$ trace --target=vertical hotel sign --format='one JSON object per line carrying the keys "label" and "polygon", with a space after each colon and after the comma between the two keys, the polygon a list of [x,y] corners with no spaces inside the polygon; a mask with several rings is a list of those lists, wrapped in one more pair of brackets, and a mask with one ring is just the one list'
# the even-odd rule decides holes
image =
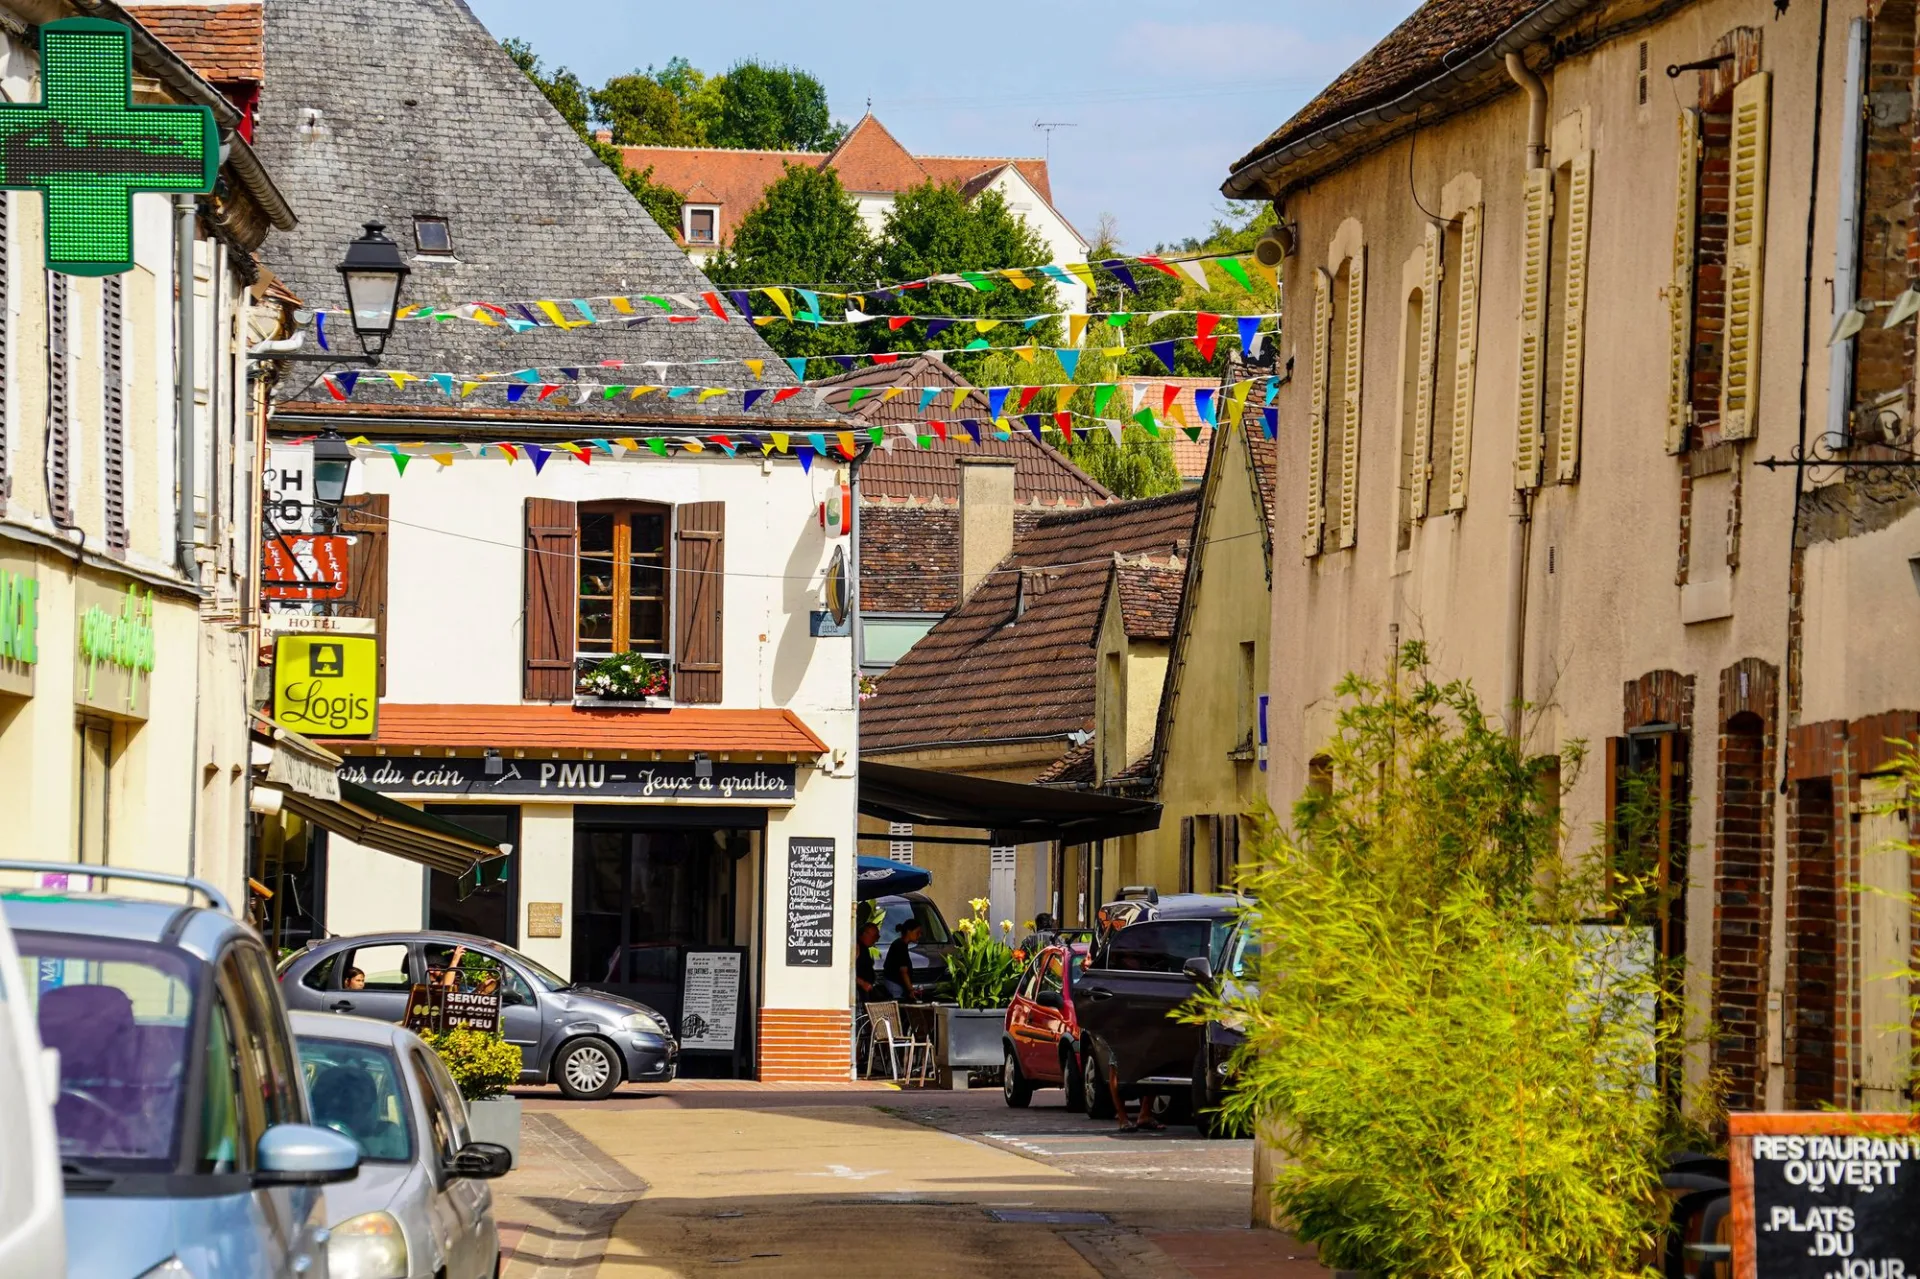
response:
{"label": "vertical hotel sign", "polygon": [[132,102],[130,32],[126,25],[96,18],[71,18],[40,26],[40,103],[0,103],[0,188],[41,191],[46,206],[46,268],[73,276],[106,276],[128,271],[133,263],[132,197],[135,192],[204,193],[212,191],[218,171],[219,137],[211,109],[200,105],[137,105]]}

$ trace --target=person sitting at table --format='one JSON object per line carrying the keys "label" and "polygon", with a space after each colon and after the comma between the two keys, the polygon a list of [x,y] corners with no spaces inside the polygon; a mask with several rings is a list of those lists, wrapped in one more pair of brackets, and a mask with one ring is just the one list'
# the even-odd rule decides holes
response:
{"label": "person sitting at table", "polygon": [[915,996],[912,974],[912,958],[911,945],[921,939],[921,924],[917,917],[910,916],[900,924],[897,937],[888,949],[883,964],[883,973],[896,1000],[913,1001]]}

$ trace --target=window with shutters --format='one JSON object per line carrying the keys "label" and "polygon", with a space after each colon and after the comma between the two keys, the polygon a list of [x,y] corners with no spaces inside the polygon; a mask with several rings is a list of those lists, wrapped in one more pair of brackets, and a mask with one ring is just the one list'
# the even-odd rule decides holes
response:
{"label": "window with shutters", "polygon": [[125,349],[124,296],[121,276],[106,276],[102,282],[103,423],[103,481],[106,548],[111,553],[124,556],[129,544],[126,494]]}
{"label": "window with shutters", "polygon": [[1549,250],[1553,209],[1553,172],[1548,168],[1535,168],[1526,173],[1522,209],[1517,415],[1515,426],[1514,487],[1531,490],[1540,484],[1547,342]]}
{"label": "window with shutters", "polygon": [[1328,300],[1325,340],[1318,345],[1325,350],[1324,369],[1316,369],[1320,400],[1320,459],[1317,468],[1310,448],[1309,468],[1318,472],[1319,537],[1310,537],[1309,553],[1355,545],[1361,416],[1362,360],[1364,341],[1365,249],[1355,249],[1327,278]]}
{"label": "window with shutters", "polygon": [[1326,464],[1329,349],[1332,324],[1332,298],[1333,278],[1323,269],[1315,269],[1313,325],[1310,333],[1311,359],[1309,398],[1308,455],[1305,470],[1307,485],[1305,508],[1304,553],[1309,556],[1318,555],[1322,549],[1326,519]]}
{"label": "window with shutters", "polygon": [[71,375],[69,353],[70,298],[67,276],[47,270],[46,279],[48,333],[47,464],[48,497],[55,523],[65,525],[72,522],[71,495]]}
{"label": "window with shutters", "polygon": [[1581,151],[1556,170],[1548,282],[1547,341],[1542,425],[1545,448],[1542,461],[1545,480],[1570,484],[1578,478],[1582,415],[1587,278],[1593,162],[1592,152]]}
{"label": "window with shutters", "polygon": [[1437,295],[1434,419],[1426,499],[1428,511],[1458,512],[1466,506],[1477,357],[1481,250],[1481,209],[1476,201],[1447,223],[1442,239]]}
{"label": "window with shutters", "polygon": [[671,647],[669,580],[671,565],[671,508],[649,504],[590,505],[580,507],[578,532],[576,654],[584,656],[634,652],[649,656],[668,657]]}
{"label": "window with shutters", "polygon": [[1433,273],[1437,268],[1437,229],[1429,228],[1424,258],[1429,265],[1423,272],[1421,283],[1408,292],[1403,309],[1400,403],[1401,413],[1396,550],[1410,549],[1414,523],[1424,512],[1426,483],[1425,472],[1430,448],[1433,334],[1430,326],[1434,310],[1429,301]]}

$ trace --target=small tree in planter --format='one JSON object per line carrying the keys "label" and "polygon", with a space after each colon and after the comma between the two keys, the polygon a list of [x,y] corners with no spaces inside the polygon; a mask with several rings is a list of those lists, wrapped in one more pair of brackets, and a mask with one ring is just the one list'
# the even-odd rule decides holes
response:
{"label": "small tree in planter", "polygon": [[[958,920],[954,926],[960,944],[947,960],[947,975],[940,992],[953,1000],[956,1007],[941,1007],[940,1064],[947,1070],[989,1070],[1001,1065],[1003,1015],[1021,975],[1019,964],[1006,940],[996,936],[988,917],[989,899],[971,899],[972,916]],[[1011,934],[1011,921],[1004,921],[1002,931]]]}
{"label": "small tree in planter", "polygon": [[1298,802],[1291,831],[1268,827],[1256,842],[1248,921],[1262,944],[1246,986],[1202,998],[1199,1011],[1245,1028],[1228,1118],[1256,1124],[1285,1154],[1271,1187],[1277,1214],[1331,1266],[1399,1277],[1638,1276],[1665,1222],[1659,1175],[1673,1115],[1658,1066],[1679,1044],[1678,1013],[1642,930],[1582,924],[1597,917],[1637,919],[1647,884],[1617,863],[1609,880],[1602,853],[1572,865],[1559,861],[1558,796],[1551,794],[1552,760],[1530,759],[1483,711],[1467,684],[1432,682],[1419,646],[1409,646],[1385,681],[1349,676],[1337,689],[1344,702],[1327,755],[1331,782]]}
{"label": "small tree in planter", "polygon": [[503,1145],[512,1152],[514,1165],[518,1164],[521,1105],[519,1099],[505,1095],[505,1089],[519,1079],[522,1067],[522,1052],[498,1035],[459,1026],[447,1032],[420,1031],[420,1038],[440,1056],[467,1104],[473,1139]]}

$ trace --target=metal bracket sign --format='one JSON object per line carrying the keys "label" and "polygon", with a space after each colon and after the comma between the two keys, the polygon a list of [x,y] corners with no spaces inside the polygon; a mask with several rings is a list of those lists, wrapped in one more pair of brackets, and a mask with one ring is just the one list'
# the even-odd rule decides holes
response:
{"label": "metal bracket sign", "polygon": [[130,32],[126,25],[96,18],[71,18],[40,27],[40,103],[0,103],[0,188],[41,191],[46,209],[46,268],[73,276],[103,276],[123,273],[133,266],[132,196],[135,192],[206,193],[214,189],[221,145],[211,108],[201,105],[135,105],[132,100]]}

